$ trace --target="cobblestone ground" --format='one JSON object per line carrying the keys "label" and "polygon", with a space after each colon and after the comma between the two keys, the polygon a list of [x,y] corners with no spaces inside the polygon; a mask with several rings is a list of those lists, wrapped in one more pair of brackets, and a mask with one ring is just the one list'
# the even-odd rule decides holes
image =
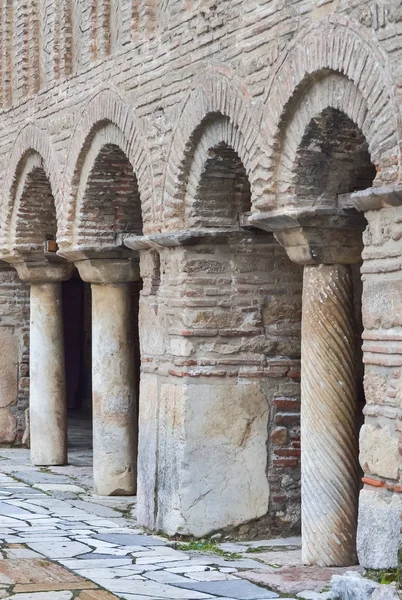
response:
{"label": "cobblestone ground", "polygon": [[187,599],[192,600],[215,598],[247,600],[283,597],[296,597],[312,600],[329,598],[328,587],[331,575],[345,569],[319,569],[302,567],[300,561],[300,538],[219,544],[222,555],[178,548],[176,543],[157,536],[148,535],[136,525],[134,499],[101,498],[91,495],[91,460],[89,422],[82,422],[79,428],[73,425],[70,432],[70,466],[44,469],[31,466],[28,451],[23,449],[0,449],[0,598],[12,598],[16,600],[109,600],[120,598],[131,600]]}

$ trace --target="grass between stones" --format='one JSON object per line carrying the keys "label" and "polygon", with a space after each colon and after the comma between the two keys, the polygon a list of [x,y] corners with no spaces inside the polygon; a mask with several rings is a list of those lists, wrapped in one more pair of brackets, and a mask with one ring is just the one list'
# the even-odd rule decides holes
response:
{"label": "grass between stones", "polygon": [[216,555],[233,560],[239,559],[243,558],[243,555],[239,553],[233,553],[227,552],[218,547],[216,543],[210,540],[192,540],[188,542],[175,543],[175,549],[186,551],[190,550],[203,552],[216,554]]}
{"label": "grass between stones", "polygon": [[385,569],[379,570],[371,569],[367,569],[364,574],[365,577],[374,581],[381,584],[387,584],[396,583],[400,588],[402,585],[402,571],[399,567],[395,569]]}

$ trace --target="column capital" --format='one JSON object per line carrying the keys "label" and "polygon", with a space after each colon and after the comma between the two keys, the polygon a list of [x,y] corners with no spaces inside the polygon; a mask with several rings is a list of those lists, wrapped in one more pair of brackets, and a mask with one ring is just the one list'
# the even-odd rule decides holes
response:
{"label": "column capital", "polygon": [[272,232],[277,240],[285,249],[289,257],[292,261],[302,265],[327,264],[351,264],[360,262],[363,246],[361,233],[365,228],[364,218],[356,212],[336,211],[328,209],[305,209],[301,210],[285,208],[269,212],[253,214],[247,217],[247,223],[243,222],[245,226],[254,226]]}
{"label": "column capital", "polygon": [[37,263],[33,262],[23,262],[19,263],[13,263],[13,267],[17,270],[18,275],[21,280],[32,284],[51,283],[55,283],[64,281],[70,279],[74,267],[73,263],[63,262],[52,263],[48,262]]}
{"label": "column capital", "polygon": [[83,281],[95,284],[118,283],[122,283],[134,281],[139,281],[141,278],[140,273],[139,260],[136,258],[112,258],[102,259],[88,259],[75,262],[75,264]]}

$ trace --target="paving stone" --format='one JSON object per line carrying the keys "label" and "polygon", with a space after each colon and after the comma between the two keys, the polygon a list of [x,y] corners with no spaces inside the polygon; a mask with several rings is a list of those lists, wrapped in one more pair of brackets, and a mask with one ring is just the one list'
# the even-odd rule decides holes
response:
{"label": "paving stone", "polygon": [[118,600],[117,597],[106,591],[102,590],[85,590],[80,593],[76,598],[79,600]]}
{"label": "paving stone", "polygon": [[113,579],[117,577],[127,577],[134,576],[139,577],[139,574],[133,574],[133,571],[126,569],[119,569],[111,567],[100,567],[96,569],[91,569],[90,575],[87,569],[77,569],[75,572],[84,577],[90,576],[90,579],[94,581],[105,579]]}
{"label": "paving stone", "polygon": [[168,542],[160,540],[153,536],[149,536],[137,534],[131,534],[111,533],[109,534],[99,534],[95,536],[95,538],[109,542],[119,545],[126,545],[133,546],[131,545],[144,546],[166,546]]}
{"label": "paving stone", "polygon": [[160,583],[174,584],[179,583],[184,583],[189,580],[184,577],[178,574],[162,570],[156,571],[150,571],[143,573],[144,577],[153,581]]}
{"label": "paving stone", "polygon": [[234,568],[225,567],[221,567],[220,570],[220,572],[225,573],[234,573],[238,572],[238,569]]}
{"label": "paving stone", "polygon": [[24,515],[29,516],[33,514],[29,512],[29,511],[17,506],[4,502],[0,502],[0,515],[3,516]]}
{"label": "paving stone", "polygon": [[[190,561],[187,564],[187,566],[173,567],[166,568],[166,565],[163,565],[165,570],[174,573],[183,574],[191,572],[200,572],[213,569],[214,568],[208,565],[201,565],[193,564],[192,565]],[[147,569],[149,568],[147,564]]]}
{"label": "paving stone", "polygon": [[85,559],[89,559],[93,560],[98,559],[116,559],[124,557],[129,555],[129,552],[122,551],[120,554],[108,554],[107,552],[103,553],[103,552],[94,551],[93,553],[88,553],[81,555],[80,554],[80,558]]}
{"label": "paving stone", "polygon": [[37,484],[43,484],[50,483],[48,484],[64,483],[68,484],[71,483],[71,479],[65,476],[60,475],[56,475],[37,470],[38,471],[17,471],[12,474],[19,479],[32,485]]}
{"label": "paving stone", "polygon": [[70,600],[74,597],[71,591],[50,591],[52,592],[28,593],[19,593],[15,595],[9,596],[6,597],[6,600],[66,600]]}
{"label": "paving stone", "polygon": [[187,577],[196,581],[215,581],[234,580],[238,579],[238,578],[228,573],[224,573],[217,570],[212,571],[192,572],[187,572]]}
{"label": "paving stone", "polygon": [[226,552],[233,553],[241,553],[246,552],[248,548],[247,546],[243,544],[239,544],[231,542],[228,542],[219,544],[218,545],[219,548]]}
{"label": "paving stone", "polygon": [[114,559],[98,559],[100,558],[92,560],[82,559],[73,559],[61,560],[60,563],[70,569],[90,570],[99,568],[114,567],[124,566],[133,564],[131,559],[112,558]]}
{"label": "paving stone", "polygon": [[32,550],[25,548],[15,548],[13,549],[9,549],[5,550],[5,552],[6,558],[11,559],[24,559],[39,558],[44,556]]}
{"label": "paving stone", "polygon": [[273,548],[274,547],[289,547],[293,546],[301,548],[302,540],[301,536],[292,536],[294,537],[281,538],[277,538],[265,540],[258,540],[248,541],[242,542],[243,545],[250,548],[261,547]]}
{"label": "paving stone", "polygon": [[90,588],[96,588],[96,586],[93,582],[89,581],[81,580],[80,582],[74,583],[68,582],[68,584],[64,583],[50,583],[22,584],[18,584],[14,586],[13,591],[19,593],[46,591],[62,591],[66,589],[67,586],[69,590],[80,590]]}
{"label": "paving stone", "polygon": [[305,591],[300,592],[295,596],[303,600],[331,600],[332,595],[331,591],[319,593],[321,592],[318,592],[309,590],[305,590]]}
{"label": "paving stone", "polygon": [[149,596],[153,599],[160,598],[171,600],[202,600],[210,597],[210,595],[197,590],[185,589],[167,584],[162,584],[151,581],[136,581],[119,579],[121,580],[104,580],[98,582],[101,586],[116,594],[128,592],[127,593]]}
{"label": "paving stone", "polygon": [[62,543],[38,542],[29,542],[28,544],[31,548],[44,555],[50,558],[60,558],[73,557],[88,552],[89,547],[79,542],[72,541],[60,542]]}
{"label": "paving stone", "polygon": [[98,515],[96,516],[115,518],[113,517],[119,518],[121,517],[121,513],[113,509],[106,506],[99,505],[93,502],[87,502],[80,500],[72,500],[72,505],[78,508],[83,509],[87,514]]}
{"label": "paving stone", "polygon": [[205,593],[222,597],[230,597],[241,600],[252,600],[278,598],[279,594],[259,587],[247,581],[236,580],[238,581],[189,582],[185,584],[175,584],[179,587],[183,587]]}
{"label": "paving stone", "polygon": [[4,560],[0,562],[0,583],[10,584],[52,583],[53,581],[73,583],[81,581],[81,578],[61,566],[42,559],[17,559],[13,560]]}
{"label": "paving stone", "polygon": [[97,518],[93,518],[91,519],[87,519],[85,522],[91,526],[97,527],[108,528],[115,528],[116,526],[117,520],[116,518],[114,522],[111,521],[103,520]]}
{"label": "paving stone", "polygon": [[289,550],[273,551],[253,553],[253,558],[264,562],[265,564],[272,565],[287,566],[300,565],[302,564],[301,553],[301,549],[295,550]]}

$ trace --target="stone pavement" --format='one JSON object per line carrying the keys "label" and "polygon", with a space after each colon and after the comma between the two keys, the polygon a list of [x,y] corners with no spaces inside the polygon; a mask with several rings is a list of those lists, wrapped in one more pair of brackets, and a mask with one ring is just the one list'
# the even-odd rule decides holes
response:
{"label": "stone pavement", "polygon": [[134,498],[102,498],[91,495],[91,454],[86,435],[81,431],[72,436],[68,467],[41,468],[30,465],[29,451],[22,449],[0,449],[0,598],[12,598],[16,600],[110,600],[118,598],[129,600],[199,600],[213,598],[232,600],[255,600],[287,596],[315,600],[329,599],[328,586],[333,573],[342,573],[347,569],[322,569],[301,567],[300,538],[236,543],[229,542],[217,544],[215,548],[219,553],[205,553],[193,543],[190,550],[179,544],[158,536],[149,535],[137,527],[134,519],[135,507]]}

